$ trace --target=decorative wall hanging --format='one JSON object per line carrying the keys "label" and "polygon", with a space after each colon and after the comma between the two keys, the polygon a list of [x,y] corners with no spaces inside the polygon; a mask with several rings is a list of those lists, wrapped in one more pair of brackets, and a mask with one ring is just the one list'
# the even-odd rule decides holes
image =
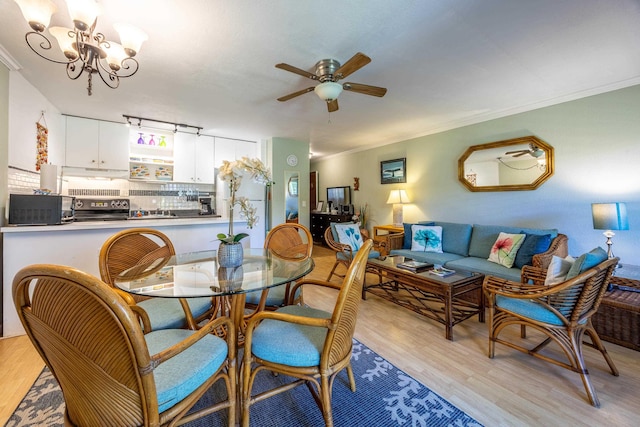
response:
{"label": "decorative wall hanging", "polygon": [[44,116],[44,111],[42,111],[39,119],[36,123],[37,129],[37,143],[36,166],[36,171],[40,171],[40,165],[48,163],[48,131],[45,117]]}
{"label": "decorative wall hanging", "polygon": [[359,191],[359,177],[354,177],[354,191]]}
{"label": "decorative wall hanging", "polygon": [[406,183],[406,158],[402,158],[398,159],[390,160],[380,162],[381,180],[381,184],[400,183]]}

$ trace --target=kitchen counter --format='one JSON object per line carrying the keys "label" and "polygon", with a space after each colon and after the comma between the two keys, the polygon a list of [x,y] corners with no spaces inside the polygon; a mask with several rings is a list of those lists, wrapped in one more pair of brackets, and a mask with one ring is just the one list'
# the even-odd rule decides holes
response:
{"label": "kitchen counter", "polygon": [[[174,245],[176,253],[182,253],[206,250],[217,250],[219,243],[217,233],[228,233],[228,219],[211,216],[193,218],[172,217],[161,219],[127,220],[76,222],[62,225],[38,226],[6,226],[1,228],[3,243],[3,326],[2,337],[25,334],[14,306],[12,296],[12,282],[17,272],[23,267],[33,264],[53,264],[73,267],[99,277],[98,259],[101,247],[108,238],[117,232],[124,229],[140,227],[157,229],[167,235]],[[248,233],[249,237],[242,240],[243,247],[263,248],[265,233],[264,222],[260,222],[252,229],[248,229],[245,220],[234,219],[234,233]]]}

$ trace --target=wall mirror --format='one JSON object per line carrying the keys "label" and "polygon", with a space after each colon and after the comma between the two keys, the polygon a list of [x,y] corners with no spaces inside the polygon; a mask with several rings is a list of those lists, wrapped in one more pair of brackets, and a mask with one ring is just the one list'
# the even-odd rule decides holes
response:
{"label": "wall mirror", "polygon": [[298,197],[298,177],[297,175],[295,176],[291,176],[289,179],[287,189],[289,196],[296,197]]}
{"label": "wall mirror", "polygon": [[285,193],[285,218],[286,222],[298,222],[299,204],[299,197],[298,199],[299,189],[298,185],[299,181],[299,173],[296,171],[285,171],[285,176],[284,176],[286,184]]}
{"label": "wall mirror", "polygon": [[554,171],[554,162],[553,147],[533,135],[513,139],[472,146],[468,148],[458,161],[458,179],[466,188],[473,192],[490,191],[513,191],[534,190],[551,177]]}

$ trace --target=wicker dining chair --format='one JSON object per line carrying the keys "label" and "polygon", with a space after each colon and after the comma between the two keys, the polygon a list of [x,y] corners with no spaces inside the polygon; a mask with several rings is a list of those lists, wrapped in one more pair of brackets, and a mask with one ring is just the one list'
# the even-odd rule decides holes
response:
{"label": "wicker dining chair", "polygon": [[[524,266],[521,283],[511,281],[491,276],[486,277],[483,286],[489,310],[488,322],[489,330],[489,347],[488,356],[493,359],[495,351],[495,343],[499,343],[580,374],[590,402],[595,407],[599,407],[599,401],[590,380],[583,356],[583,345],[595,348],[603,355],[613,375],[618,377],[619,373],[592,325],[591,317],[597,311],[611,276],[618,262],[618,258],[606,260],[574,277],[554,285],[544,285],[545,270],[530,266]],[[526,327],[531,327],[543,333],[547,337],[540,344],[528,345],[522,342],[526,337]],[[567,358],[567,362],[539,352],[552,341],[557,343]],[[517,342],[499,338],[499,334],[510,325],[519,325],[521,341]],[[590,337],[591,343],[582,342],[585,334]]]}
{"label": "wicker dining chair", "polygon": [[[234,325],[228,317],[219,317],[196,331],[181,329],[167,329],[144,334],[136,315],[140,310],[135,306],[131,307],[106,284],[94,276],[70,267],[43,264],[28,266],[19,271],[13,280],[13,299],[20,319],[31,341],[59,384],[65,400],[65,425],[90,426],[106,425],[119,426],[157,426],[175,422],[179,424],[199,418],[221,409],[228,408],[229,426],[234,426],[237,408],[236,396],[237,388],[236,348],[234,333],[225,340],[211,334],[216,328],[223,327],[233,331]],[[227,394],[226,398],[187,414],[207,391],[219,380],[223,381]]]}
{"label": "wicker dining chair", "polygon": [[163,233],[157,230],[149,228],[132,228],[118,232],[105,241],[100,251],[99,258],[99,268],[101,279],[108,284],[131,305],[135,304],[144,309],[148,316],[152,330],[171,328],[187,328],[196,329],[196,325],[212,315],[217,309],[216,300],[210,297],[178,299],[174,298],[154,298],[134,296],[115,287],[114,282],[117,275],[137,265],[144,265],[155,259],[165,258],[175,255],[175,249],[169,238]]}
{"label": "wicker dining chair", "polygon": [[[324,238],[327,246],[335,252],[335,261],[326,281],[330,281],[334,275],[342,279],[346,276],[336,272],[338,267],[342,266],[346,269],[348,269],[358,251],[354,251],[350,245],[338,242],[334,237],[332,227],[327,227],[324,234]],[[374,246],[369,254],[369,258],[377,258],[381,256],[380,250],[387,246],[385,242],[372,242]],[[382,276],[378,269],[368,269],[367,272],[377,275],[380,283],[382,281]]]}
{"label": "wicker dining chair", "polygon": [[[263,311],[258,313],[249,321],[245,334],[244,360],[242,366],[242,389],[243,397],[242,426],[249,426],[251,405],[268,397],[284,392],[302,384],[306,384],[321,409],[326,426],[333,426],[331,399],[333,382],[337,374],[346,368],[352,392],[357,391],[351,364],[352,342],[364,278],[367,257],[371,249],[372,241],[368,239],[357,253],[346,274],[342,284],[308,279],[300,281],[292,289],[292,293],[300,286],[315,285],[340,290],[332,314],[306,306],[289,305],[274,311]],[[252,388],[257,374],[264,370],[296,378],[297,380],[252,396]]]}
{"label": "wicker dining chair", "polygon": [[[266,238],[264,244],[264,248],[271,250],[272,255],[289,261],[304,261],[311,257],[313,249],[313,240],[310,231],[303,225],[296,223],[284,223],[278,225],[271,229]],[[272,310],[287,304],[290,298],[289,294],[291,283],[270,289],[266,289],[261,293],[254,292],[246,294],[246,302],[248,307],[257,309],[259,311],[266,308]],[[293,296],[294,303],[303,304],[301,288],[297,295]]]}

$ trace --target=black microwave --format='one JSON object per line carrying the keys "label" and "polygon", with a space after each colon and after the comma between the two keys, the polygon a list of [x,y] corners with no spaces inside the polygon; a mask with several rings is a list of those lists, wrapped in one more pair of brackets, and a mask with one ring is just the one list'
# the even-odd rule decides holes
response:
{"label": "black microwave", "polygon": [[44,195],[36,194],[32,195],[22,194],[10,194],[9,203],[9,215],[8,222],[12,225],[55,225],[68,223],[74,221],[74,197],[70,196],[56,195]]}

